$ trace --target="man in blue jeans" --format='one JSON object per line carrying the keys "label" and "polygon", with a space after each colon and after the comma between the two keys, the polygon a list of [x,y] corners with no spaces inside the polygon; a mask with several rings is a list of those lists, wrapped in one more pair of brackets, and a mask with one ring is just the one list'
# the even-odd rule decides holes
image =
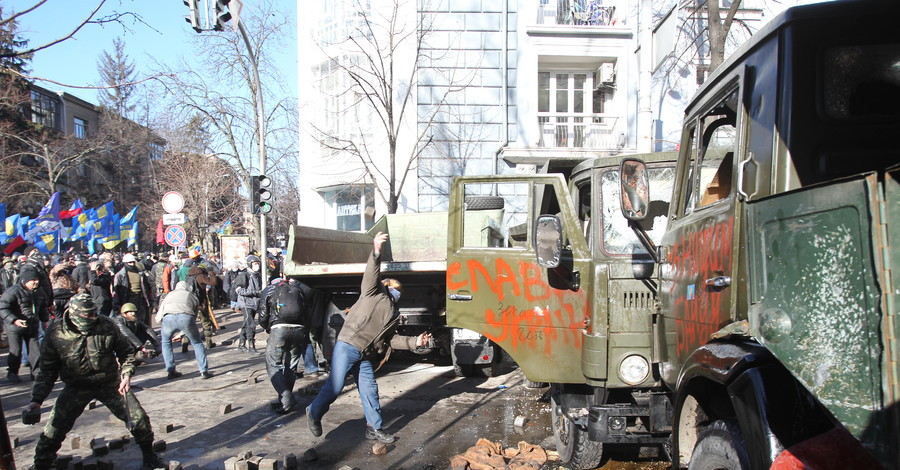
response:
{"label": "man in blue jeans", "polygon": [[161,323],[162,353],[168,374],[167,378],[171,380],[183,375],[175,369],[172,345],[172,334],[179,330],[190,340],[201,376],[205,379],[211,378],[213,374],[208,368],[205,348],[197,326],[196,319],[199,306],[197,295],[189,291],[185,281],[181,281],[176,284],[175,289],[166,296],[160,305],[156,318],[157,322]]}
{"label": "man in blue jeans", "polygon": [[395,441],[395,437],[382,429],[382,419],[377,385],[374,374],[377,369],[388,357],[391,349],[421,349],[434,345],[430,334],[423,333],[417,337],[407,336],[395,336],[399,311],[397,305],[400,296],[401,284],[395,279],[380,280],[380,257],[382,245],[386,242],[388,235],[378,231],[373,242],[374,249],[368,260],[361,284],[360,298],[350,309],[333,350],[330,375],[314,400],[306,409],[308,428],[314,436],[322,436],[321,420],[342,390],[348,372],[354,371],[367,425],[365,433],[365,438],[388,443]]}

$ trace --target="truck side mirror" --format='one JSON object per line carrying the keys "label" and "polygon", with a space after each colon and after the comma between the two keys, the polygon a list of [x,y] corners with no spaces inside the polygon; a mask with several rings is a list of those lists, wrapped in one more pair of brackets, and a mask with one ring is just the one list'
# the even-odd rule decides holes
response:
{"label": "truck side mirror", "polygon": [[540,215],[536,221],[534,241],[534,247],[536,254],[538,264],[542,267],[547,268],[556,268],[560,262],[562,247],[562,224],[560,218],[555,215]]}
{"label": "truck side mirror", "polygon": [[646,165],[642,160],[626,158],[621,162],[619,174],[621,185],[620,197],[622,214],[629,220],[634,221],[641,221],[647,216],[647,212],[649,197],[649,185]]}

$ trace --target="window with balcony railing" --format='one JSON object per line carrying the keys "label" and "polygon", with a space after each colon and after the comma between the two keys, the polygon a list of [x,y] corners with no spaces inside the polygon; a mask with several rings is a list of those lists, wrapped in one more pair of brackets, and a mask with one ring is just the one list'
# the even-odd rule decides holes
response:
{"label": "window with balcony railing", "polygon": [[594,87],[594,74],[586,71],[574,71],[570,72],[538,72],[538,120],[541,137],[538,145],[542,147],[587,148],[592,149],[615,148],[617,140],[613,133],[618,117],[605,113],[606,103],[611,97],[611,91],[600,87]]}

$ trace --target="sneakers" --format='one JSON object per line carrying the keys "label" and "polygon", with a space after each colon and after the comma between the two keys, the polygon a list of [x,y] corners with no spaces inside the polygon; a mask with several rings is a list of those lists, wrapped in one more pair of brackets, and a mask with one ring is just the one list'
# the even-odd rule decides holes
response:
{"label": "sneakers", "polygon": [[310,407],[308,405],[306,408],[307,424],[309,430],[313,436],[318,437],[322,435],[322,428],[320,420],[316,420],[311,417],[310,411]]}
{"label": "sneakers", "polygon": [[183,353],[187,353],[188,349],[188,347],[189,343],[182,343],[181,352]]}
{"label": "sneakers", "polygon": [[10,372],[7,375],[7,379],[11,382],[16,383],[20,383],[21,379],[19,378],[18,374]]}
{"label": "sneakers", "polygon": [[201,377],[204,379],[208,379],[214,377],[214,373],[210,371],[206,371],[201,373]]}
{"label": "sneakers", "polygon": [[173,369],[174,370],[169,371],[167,377],[167,379],[171,380],[182,376],[183,374]]}
{"label": "sneakers", "polygon": [[377,430],[367,426],[365,434],[365,438],[371,440],[377,440],[384,443],[393,443],[397,438],[393,435],[385,432],[381,429],[377,429]]}
{"label": "sneakers", "polygon": [[296,400],[294,397],[292,392],[286,390],[280,398],[281,407],[283,412],[287,413],[292,411],[296,405]]}

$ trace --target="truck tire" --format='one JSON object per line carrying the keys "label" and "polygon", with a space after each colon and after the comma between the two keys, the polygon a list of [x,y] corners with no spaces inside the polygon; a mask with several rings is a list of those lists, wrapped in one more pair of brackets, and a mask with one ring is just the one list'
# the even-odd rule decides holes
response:
{"label": "truck tire", "polygon": [[733,420],[717,420],[699,432],[697,443],[694,448],[688,470],[741,470],[750,468],[748,455],[737,423]]}
{"label": "truck tire", "polygon": [[579,426],[564,413],[557,402],[557,398],[551,393],[551,405],[552,423],[557,452],[561,461],[570,467],[580,470],[595,469],[599,466],[603,456],[603,443],[589,440],[588,430]]}
{"label": "truck tire", "polygon": [[505,204],[503,197],[491,196],[470,196],[465,198],[466,210],[490,210],[503,209]]}

